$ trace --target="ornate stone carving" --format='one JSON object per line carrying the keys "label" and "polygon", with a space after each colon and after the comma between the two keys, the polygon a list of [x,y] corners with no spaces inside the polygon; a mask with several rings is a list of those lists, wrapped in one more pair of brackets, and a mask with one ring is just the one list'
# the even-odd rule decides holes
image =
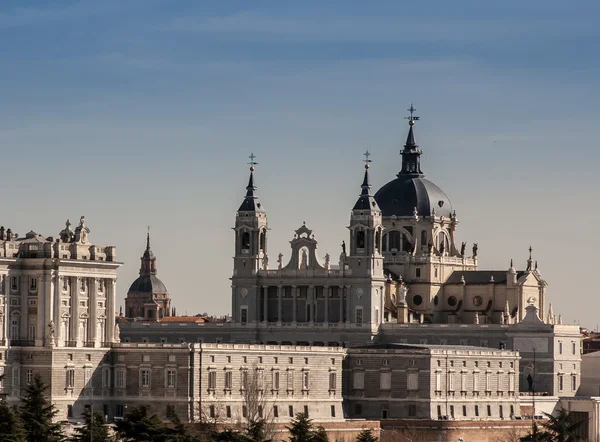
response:
{"label": "ornate stone carving", "polygon": [[240,294],[244,299],[248,294],[248,289],[244,287],[240,289]]}

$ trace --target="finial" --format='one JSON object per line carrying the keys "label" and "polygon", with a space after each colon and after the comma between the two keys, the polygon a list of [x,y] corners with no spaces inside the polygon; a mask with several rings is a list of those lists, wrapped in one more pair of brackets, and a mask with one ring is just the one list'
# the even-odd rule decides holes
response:
{"label": "finial", "polygon": [[409,124],[410,126],[414,125],[414,122],[419,120],[421,118],[419,117],[414,115],[416,108],[415,109],[413,105],[411,102],[410,108],[406,110],[410,113],[410,116],[404,118],[408,120],[409,120]]}
{"label": "finial", "polygon": [[513,259],[511,258],[510,264],[510,268],[513,268],[514,267],[513,263]]}
{"label": "finial", "polygon": [[367,169],[370,167],[369,164],[369,163],[373,161],[368,158],[372,155],[371,154],[367,149],[363,155],[365,156],[365,160],[363,160],[365,163],[365,169]]}
{"label": "finial", "polygon": [[249,155],[250,162],[247,163],[252,167],[250,167],[250,171],[253,172],[255,169],[255,167],[253,167],[259,163],[255,162],[256,155],[252,152],[251,153],[250,157]]}
{"label": "finial", "polygon": [[529,258],[531,261],[532,257],[532,250],[533,250],[531,245],[530,244],[529,251]]}
{"label": "finial", "polygon": [[147,225],[147,249],[150,249],[150,230],[151,226],[149,225]]}
{"label": "finial", "polygon": [[538,262],[536,259],[535,264],[535,268],[534,266],[535,270],[538,270]]}

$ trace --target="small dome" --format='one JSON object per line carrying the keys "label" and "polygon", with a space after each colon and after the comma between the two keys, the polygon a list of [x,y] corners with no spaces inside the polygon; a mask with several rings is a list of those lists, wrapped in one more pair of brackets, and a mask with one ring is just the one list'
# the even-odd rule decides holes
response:
{"label": "small dome", "polygon": [[163,282],[155,275],[151,274],[152,275],[142,275],[135,280],[130,287],[127,294],[133,293],[142,294],[169,294]]}
{"label": "small dome", "polygon": [[392,216],[403,217],[413,216],[415,207],[419,216],[430,216],[434,208],[436,216],[442,216],[446,218],[450,218],[453,212],[449,198],[440,188],[430,181],[420,176],[415,176],[399,174],[398,178],[386,184],[376,193],[374,197],[380,208],[384,217],[388,217]]}

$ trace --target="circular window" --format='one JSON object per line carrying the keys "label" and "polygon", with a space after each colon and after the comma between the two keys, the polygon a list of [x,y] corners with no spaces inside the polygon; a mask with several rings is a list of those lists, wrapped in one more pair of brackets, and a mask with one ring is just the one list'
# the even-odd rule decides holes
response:
{"label": "circular window", "polygon": [[450,296],[447,301],[449,306],[456,306],[457,304],[457,298],[454,296]]}
{"label": "circular window", "polygon": [[421,295],[416,295],[412,298],[414,306],[415,305],[421,305],[423,301],[423,299]]}
{"label": "circular window", "polygon": [[478,307],[482,305],[483,303],[483,297],[478,295],[473,298],[473,304]]}
{"label": "circular window", "polygon": [[438,305],[439,299],[437,294],[435,297],[434,295],[433,301],[434,305]]}

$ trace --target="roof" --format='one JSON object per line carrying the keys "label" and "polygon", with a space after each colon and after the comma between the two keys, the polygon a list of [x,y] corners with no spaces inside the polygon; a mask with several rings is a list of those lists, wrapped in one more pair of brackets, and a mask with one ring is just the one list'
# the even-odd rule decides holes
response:
{"label": "roof", "polygon": [[[446,281],[445,284],[462,284],[462,280],[463,276],[465,284],[489,284],[493,276],[493,284],[506,284],[507,280],[507,270],[478,270],[476,271],[454,271]],[[517,280],[527,272],[524,271],[517,271]]]}
{"label": "roof", "polygon": [[[431,344],[419,344],[397,343],[379,343],[375,344],[372,344],[359,347],[351,347],[358,349],[395,349],[418,350],[440,350],[463,351],[500,351],[500,349],[476,346],[449,345]],[[509,350],[501,350],[504,351],[511,351]]]}
{"label": "roof", "polygon": [[361,194],[358,199],[353,208],[353,210],[365,210],[369,211],[371,210],[380,211],[377,203],[371,193],[371,187],[369,175],[368,170],[369,169],[368,164],[365,166],[365,170],[363,182],[361,186],[362,189]]}
{"label": "roof", "polygon": [[168,294],[168,290],[166,288],[164,284],[156,275],[152,274],[146,274],[138,277],[131,285],[128,291],[128,295],[130,293],[157,294]]}
{"label": "roof", "polygon": [[253,170],[251,167],[251,171],[248,184],[246,188],[247,190],[244,200],[240,206],[237,212],[264,212],[264,210],[257,194],[255,194],[257,188],[254,183]]}
{"label": "roof", "polygon": [[164,317],[159,321],[162,323],[202,323],[207,322],[204,317],[198,316],[172,316],[168,317]]}
{"label": "roof", "polygon": [[377,191],[374,197],[378,204],[384,217],[397,216],[414,216],[415,207],[419,216],[431,216],[433,209],[436,216],[443,216],[449,219],[453,213],[451,203],[447,195],[436,185],[430,181],[422,177],[405,175],[399,174],[395,180],[389,182]]}

